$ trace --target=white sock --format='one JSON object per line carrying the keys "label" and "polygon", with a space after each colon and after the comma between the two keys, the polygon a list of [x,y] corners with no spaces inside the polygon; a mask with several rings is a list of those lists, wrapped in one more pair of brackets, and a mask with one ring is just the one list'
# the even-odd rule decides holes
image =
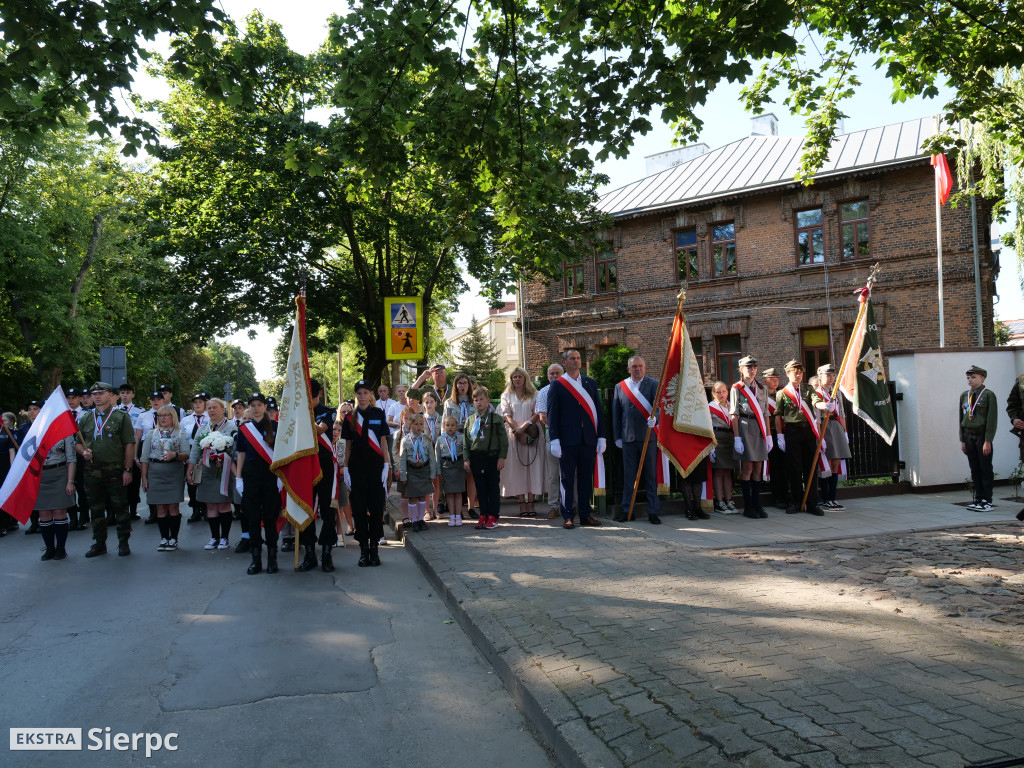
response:
{"label": "white sock", "polygon": [[417,520],[422,521],[425,519],[426,504],[425,500],[417,503],[417,510],[416,512],[417,516]]}

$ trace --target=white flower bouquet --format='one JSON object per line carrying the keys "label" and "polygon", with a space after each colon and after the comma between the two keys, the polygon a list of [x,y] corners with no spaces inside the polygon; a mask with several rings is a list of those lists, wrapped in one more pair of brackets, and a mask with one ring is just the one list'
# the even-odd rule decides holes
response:
{"label": "white flower bouquet", "polygon": [[234,442],[230,435],[219,432],[211,432],[200,441],[200,447],[204,449],[208,448],[217,453],[224,453],[230,449]]}

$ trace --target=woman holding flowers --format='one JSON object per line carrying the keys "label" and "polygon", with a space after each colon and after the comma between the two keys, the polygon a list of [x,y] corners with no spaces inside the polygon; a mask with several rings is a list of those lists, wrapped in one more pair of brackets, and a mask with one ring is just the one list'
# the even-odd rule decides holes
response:
{"label": "woman holding flowers", "polygon": [[226,403],[217,397],[207,403],[206,413],[209,418],[205,430],[197,434],[190,453],[186,475],[191,485],[197,485],[195,475],[199,474],[196,497],[199,502],[205,503],[211,538],[204,550],[223,550],[229,547],[228,538],[232,522],[232,504],[234,487],[231,479],[233,462],[237,455],[235,447],[235,434],[238,428],[228,416]]}

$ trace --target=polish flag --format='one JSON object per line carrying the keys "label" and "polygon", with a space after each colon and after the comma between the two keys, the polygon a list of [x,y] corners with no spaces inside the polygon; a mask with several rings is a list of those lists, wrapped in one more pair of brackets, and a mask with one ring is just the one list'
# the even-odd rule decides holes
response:
{"label": "polish flag", "polygon": [[0,491],[0,507],[20,522],[25,523],[29,520],[38,495],[43,464],[54,444],[78,432],[77,422],[59,385],[47,399],[18,450],[6,479]]}
{"label": "polish flag", "polygon": [[935,167],[936,187],[936,192],[940,205],[944,205],[949,199],[953,184],[951,173],[945,154],[937,154],[931,156],[931,165]]}

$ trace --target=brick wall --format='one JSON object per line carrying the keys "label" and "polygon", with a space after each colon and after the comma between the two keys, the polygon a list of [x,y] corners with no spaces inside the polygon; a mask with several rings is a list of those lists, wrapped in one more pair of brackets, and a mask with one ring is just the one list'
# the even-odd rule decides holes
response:
{"label": "brick wall", "polygon": [[[697,229],[700,278],[688,283],[684,307],[690,336],[701,338],[706,356],[705,373],[708,382],[720,377],[714,363],[715,337],[738,333],[743,353],[754,353],[763,368],[801,357],[800,329],[828,326],[831,312],[832,337],[837,365],[845,349],[845,328],[855,321],[858,303],[852,291],[863,286],[874,262],[881,266],[873,298],[883,349],[937,347],[939,340],[934,182],[933,169],[924,161],[919,165],[873,175],[863,175],[719,203],[618,219],[609,237],[616,251],[618,284],[615,293],[593,294],[596,277],[593,259],[584,264],[585,295],[565,298],[562,282],[525,284],[526,360],[532,373],[567,347],[580,348],[587,363],[599,356],[603,347],[625,344],[645,355],[651,375],[660,375],[678,292],[673,232],[692,227]],[[969,206],[954,210],[947,203],[942,214],[945,335],[946,347],[977,346],[973,259]],[[855,200],[868,201],[871,258],[843,261],[840,231],[840,204]],[[795,211],[822,208],[826,263],[798,266]],[[978,200],[984,342],[991,346],[995,273],[988,235],[989,205]],[[735,221],[737,275],[710,279],[712,225]]]}

